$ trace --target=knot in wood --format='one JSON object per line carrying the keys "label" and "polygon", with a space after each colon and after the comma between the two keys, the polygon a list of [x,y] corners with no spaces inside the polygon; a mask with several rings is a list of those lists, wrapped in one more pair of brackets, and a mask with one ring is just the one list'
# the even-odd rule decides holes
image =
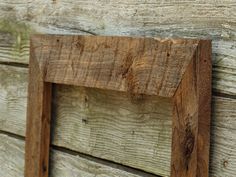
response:
{"label": "knot in wood", "polygon": [[186,126],[184,139],[183,144],[183,153],[185,161],[185,166],[188,171],[188,166],[190,158],[194,148],[194,144],[195,138],[193,133],[191,129],[190,123],[188,122]]}

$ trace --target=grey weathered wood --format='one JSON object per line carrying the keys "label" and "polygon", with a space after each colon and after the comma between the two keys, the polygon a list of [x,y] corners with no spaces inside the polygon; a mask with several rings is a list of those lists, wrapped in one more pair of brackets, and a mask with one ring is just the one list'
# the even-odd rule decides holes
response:
{"label": "grey weathered wood", "polygon": [[213,112],[211,134],[211,144],[210,167],[210,173],[214,177],[214,176],[219,177],[223,176],[228,177],[235,176],[236,172],[236,127],[236,100],[234,99],[225,98],[219,97],[215,97],[213,100]]}
{"label": "grey weathered wood", "polygon": [[[186,34],[189,36],[194,36],[194,32],[200,36],[211,35],[215,35],[219,38],[227,39],[235,35],[235,14],[236,2],[231,0],[224,0],[220,1],[210,0],[206,2],[201,0],[197,1],[186,1],[182,0],[178,1],[170,1],[154,0],[148,1],[142,0],[138,1],[132,0],[125,1],[119,0],[110,0],[92,1],[80,0],[76,1],[70,0],[51,1],[43,0],[30,1],[24,0],[20,2],[17,0],[9,0],[5,1],[1,0],[1,12],[0,14],[2,18],[15,19],[30,22],[33,26],[37,26],[41,32],[46,32],[67,33],[77,33],[80,31],[87,31],[88,33],[105,34],[114,34],[155,35],[161,32],[167,35],[171,35],[170,31],[173,31],[172,35],[181,34]],[[221,29],[224,29],[223,34]]]}
{"label": "grey weathered wood", "polygon": [[[89,160],[78,155],[74,155],[63,152],[57,150],[53,150],[51,154],[51,177],[94,177],[95,175],[98,177],[141,177],[142,175],[135,174],[118,169]],[[24,149],[25,141],[21,140],[10,137],[6,135],[0,134],[0,177],[24,177]]]}
{"label": "grey weathered wood", "polygon": [[[235,108],[236,106],[236,100],[234,99],[213,96],[212,124],[211,153],[210,172],[211,176],[231,176],[236,173],[236,163],[235,159],[236,154],[235,147],[236,147],[235,140],[236,128],[235,130],[236,122],[235,118],[236,114]],[[0,130],[2,130],[18,134],[24,136],[25,132],[25,122],[26,100],[27,70],[28,69],[8,66],[1,66],[0,72],[1,80],[5,80],[5,82],[1,82],[0,87],[1,98],[0,105],[0,109],[4,114],[0,114]],[[80,108],[81,109],[87,105],[85,104],[78,104],[79,100],[85,100],[81,93],[84,89],[77,87],[59,86],[55,89],[56,93],[54,97],[54,113],[58,119],[54,122],[57,124],[54,138],[54,144],[60,144],[68,148],[79,146],[86,150],[85,148],[86,144],[78,144],[72,140],[78,139],[78,129],[72,126],[74,122],[84,127],[83,132],[79,132],[84,134],[88,138],[84,141],[80,139],[80,142],[88,142],[89,136],[88,130],[86,133],[86,120],[79,116],[76,109]],[[16,94],[16,88],[20,88],[18,94]],[[72,129],[72,131],[68,133],[68,127]],[[98,97],[103,95],[92,94]],[[73,138],[68,136],[74,134]],[[69,113],[72,109],[73,113]],[[59,117],[63,118],[64,122]],[[101,89],[100,92],[104,92]],[[64,141],[60,141],[61,138]],[[69,124],[65,122],[70,122]],[[114,97],[118,99],[120,98]],[[61,130],[59,130],[61,126]]]}
{"label": "grey weathered wood", "polygon": [[[28,63],[29,37],[30,36],[26,34],[35,33],[85,34],[92,33],[103,35],[122,35],[153,36],[195,37],[199,38],[206,37],[213,39],[213,89],[215,91],[236,96],[236,52],[235,48],[236,38],[236,1],[232,0],[227,0],[217,1],[213,0],[205,1],[201,0],[197,1],[170,1],[154,0],[148,1],[142,0],[138,1],[132,0],[123,1],[119,0],[114,0],[88,1],[82,0],[76,1],[58,0],[54,1],[38,0],[32,1],[24,0],[20,1],[16,0],[0,0],[0,63],[10,62],[11,64],[20,63]],[[211,175],[216,177],[227,176],[232,176],[236,173],[235,150],[234,138],[235,136],[234,121],[236,104],[234,99],[228,99],[220,97],[214,97],[213,122]],[[24,135],[25,129],[25,120],[26,90],[22,85],[27,84],[26,80],[20,77],[27,77],[25,69],[12,67],[3,69],[6,66],[2,66],[0,72],[5,70],[4,79],[1,78],[0,87],[0,129],[2,129]],[[17,87],[20,91],[17,95]],[[12,70],[19,70],[16,73]],[[5,82],[8,82],[7,87]]]}
{"label": "grey weathered wood", "polygon": [[[4,19],[0,17],[0,63],[1,61],[8,62],[14,62],[12,61],[19,63],[28,63],[29,49],[29,43],[30,27],[25,24],[26,23],[22,23],[12,20],[8,19]],[[0,15],[2,11],[0,9]]]}
{"label": "grey weathered wood", "polygon": [[58,87],[54,102],[55,112],[54,123],[55,127],[53,142],[58,145],[95,156],[106,159],[137,168],[160,175],[168,176],[170,172],[171,144],[171,103],[166,99],[158,99],[154,97],[144,97],[142,102],[132,103],[127,95],[119,92],[85,88],[64,86],[65,87]]}
{"label": "grey weathered wood", "polygon": [[[12,132],[23,136],[25,135],[26,117],[26,111],[27,93],[27,89],[28,81],[27,83],[28,74],[28,70],[27,68],[23,68],[10,66],[0,65],[0,124],[1,130]],[[10,129],[8,128],[11,127]]]}

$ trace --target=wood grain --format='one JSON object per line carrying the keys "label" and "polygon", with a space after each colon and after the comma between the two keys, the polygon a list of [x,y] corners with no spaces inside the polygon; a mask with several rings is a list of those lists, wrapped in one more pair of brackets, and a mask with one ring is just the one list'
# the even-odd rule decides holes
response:
{"label": "wood grain", "polygon": [[[236,148],[234,134],[236,133],[235,126],[236,124],[235,119],[236,113],[235,111],[236,103],[235,99],[214,96],[212,100],[213,105],[212,110],[211,142],[210,176],[220,177],[223,176],[233,176],[236,172],[236,162],[234,157],[236,156],[235,147]],[[5,82],[1,82],[0,87],[1,98],[0,105],[1,111],[5,113],[0,115],[0,130],[6,131],[25,136],[25,122],[27,90],[27,68],[22,68],[2,65],[0,69],[0,79]],[[83,105],[81,101],[84,100],[82,96],[79,96],[83,93],[80,87],[63,86],[59,85],[54,90],[55,93],[54,98],[54,114],[53,119],[55,119],[57,126],[53,128],[54,135],[53,140],[54,140],[53,145],[60,145],[69,149],[72,147],[79,147],[83,144],[83,139],[78,142],[78,135],[81,134],[88,135],[86,142],[89,142],[89,134],[86,128],[82,129],[78,134],[78,129],[73,128],[73,126],[66,126],[70,121],[69,125],[77,124],[86,125],[82,121],[82,117],[77,112],[79,108],[81,109]],[[118,98],[114,95],[114,100],[119,100],[119,96]],[[16,88],[19,88],[18,95],[16,91]],[[88,105],[91,100],[92,99],[88,99]],[[100,123],[98,121],[97,126],[99,127]],[[100,96],[95,94],[98,99]],[[118,122],[117,124],[122,124],[122,122]],[[74,145],[70,143],[74,141]],[[64,171],[62,167],[60,171]],[[126,152],[131,154],[132,152]],[[10,176],[15,177],[15,175]]]}
{"label": "wood grain", "polygon": [[[143,177],[143,175],[136,174],[101,164],[95,161],[89,160],[85,158],[78,155],[74,155],[63,152],[56,150],[51,150],[51,171],[50,177],[94,177],[95,175],[98,177]],[[4,135],[0,134],[0,164],[1,162],[0,171],[0,176],[9,177],[24,177],[24,153],[25,153],[24,149],[25,141],[17,139]],[[150,177],[153,175],[145,176],[146,177]]]}
{"label": "wood grain", "polygon": [[210,172],[211,176],[233,176],[236,174],[235,170],[236,164],[236,135],[235,137],[236,131],[236,108],[235,110],[236,104],[236,100],[234,99],[225,98],[219,97],[215,97],[213,100],[213,113],[211,131],[211,141]]}
{"label": "wood grain", "polygon": [[[211,41],[203,40],[169,39],[145,38],[91,36],[35,35],[31,38],[30,76],[29,85],[29,94],[35,94],[35,98],[29,96],[28,112],[33,115],[28,116],[28,120],[32,118],[31,122],[27,121],[27,133],[27,138],[31,134],[39,134],[43,137],[36,137],[32,139],[26,139],[26,161],[28,156],[37,155],[40,157],[36,163],[42,164],[39,174],[30,172],[28,176],[43,177],[48,177],[48,166],[50,130],[50,111],[51,83],[79,86],[109,90],[123,91],[131,96],[130,102],[135,101],[141,104],[150,104],[145,98],[146,95],[155,95],[162,97],[173,98],[173,115],[166,118],[172,117],[173,125],[172,132],[171,175],[173,177],[184,176],[182,177],[208,176],[209,153],[210,119],[211,105],[210,107],[211,93]],[[41,131],[32,131],[31,127],[40,120],[42,125]],[[38,166],[30,166],[30,164],[26,164],[26,171],[39,170]],[[93,117],[110,111],[109,108],[107,111],[101,111]],[[42,108],[38,114],[34,115],[35,109]],[[157,171],[149,171],[159,175],[164,175]],[[147,158],[147,162],[153,159],[153,155]],[[146,114],[149,115],[153,112],[145,110]],[[99,131],[95,131],[95,136],[98,136]],[[38,72],[36,76],[32,76],[34,72]],[[143,148],[143,146],[136,145],[137,148]],[[82,121],[87,122],[88,116]],[[112,156],[116,159],[116,153]],[[94,111],[88,110],[89,114]],[[100,108],[101,103],[96,106]],[[136,117],[143,114],[138,113]],[[41,151],[33,150],[39,148]],[[142,141],[147,141],[144,137]],[[27,150],[34,151],[28,153]],[[142,127],[142,124],[136,128]],[[123,146],[126,149],[128,145]],[[103,146],[105,150],[110,151]],[[205,103],[204,107],[200,106]],[[138,157],[135,153],[133,156]]]}
{"label": "wood grain", "polygon": [[27,94],[28,78],[28,68],[24,68],[2,65],[0,65],[0,81],[1,79],[0,86],[0,124],[1,130],[11,132],[23,136],[25,135],[26,117]]}
{"label": "wood grain", "polygon": [[34,50],[38,52],[37,59],[41,61],[41,54],[50,51],[50,56],[47,56],[48,64],[46,67],[47,72],[45,77],[45,81],[55,83],[81,86],[111,90],[124,91],[133,94],[137,94],[156,95],[164,97],[172,97],[177,89],[183,74],[193,55],[198,44],[199,40],[171,39],[145,38],[119,37],[85,36],[34,35],[31,39],[35,46]]}
{"label": "wood grain", "polygon": [[[31,52],[29,74],[28,98],[27,115],[26,139],[25,156],[25,177],[48,177],[49,167],[49,155],[50,133],[51,106],[51,90],[52,84],[44,82],[45,72],[46,58],[39,61],[37,59],[34,52]],[[35,44],[31,44],[33,49],[34,45]]]}
{"label": "wood grain", "polygon": [[190,63],[183,77],[173,100],[174,104],[173,114],[174,114],[172,127],[172,165],[171,176],[191,177],[200,176],[208,177],[210,137],[210,124],[211,102],[211,51],[211,42],[201,40],[196,53],[193,59]]}
{"label": "wood grain", "polygon": [[210,143],[210,134],[211,126],[210,128],[211,119],[212,105],[211,107],[212,91],[212,52],[211,54],[212,46],[211,41],[201,40],[197,50],[198,56],[196,56],[196,62],[197,66],[196,70],[197,76],[196,75],[198,87],[197,89],[198,93],[198,122],[197,147],[197,176],[209,176],[209,159],[210,153],[209,155]]}
{"label": "wood grain", "polygon": [[197,74],[194,76],[195,73],[197,73],[196,69],[199,66],[196,66],[197,61],[192,60],[187,69],[185,73],[173,100],[174,104],[173,112],[172,137],[172,153],[173,155],[171,161],[171,176],[176,177],[180,176],[183,177],[197,177],[197,138],[198,130],[197,132],[198,126],[198,90],[196,82],[197,82]]}
{"label": "wood grain", "polygon": [[[35,32],[42,33],[73,34],[94,33],[102,35],[121,35],[181,37],[186,37],[209,38],[213,39],[213,89],[218,92],[228,94],[228,97],[234,98],[236,92],[235,85],[236,79],[235,37],[236,31],[235,22],[236,2],[228,0],[217,1],[213,0],[205,1],[163,1],[159,0],[153,1],[135,1],[131,0],[125,1],[105,0],[97,1],[86,1],[82,0],[76,1],[54,1],[38,0],[32,1],[24,0],[20,1],[16,0],[6,1],[0,1],[0,18],[13,24],[23,23],[27,24],[25,32],[30,28]],[[214,98],[213,124],[215,121],[214,130],[214,147],[213,159],[211,165],[213,169],[211,171],[212,176],[234,176],[236,167],[234,160],[234,152],[235,142],[233,138],[235,133],[232,127],[235,107],[234,100],[221,97]],[[14,84],[14,80],[17,76],[21,75],[25,77],[25,69],[19,68],[15,78],[11,77],[10,72],[14,73],[13,69],[3,78],[9,82],[8,87],[3,88],[4,84],[0,83],[1,95],[1,101],[0,110],[4,112],[0,114],[0,119],[4,118],[0,125],[3,129],[24,135],[25,116],[25,108],[26,100],[25,89],[21,92],[26,82],[22,77]],[[29,41],[26,42],[17,40],[22,33],[20,32],[14,32],[16,36],[12,34],[9,29],[5,30],[0,24],[0,61],[4,63],[28,63]],[[20,94],[15,95],[17,88],[20,88]],[[227,165],[223,166],[224,158],[228,161]],[[10,29],[19,29],[18,26]],[[22,81],[23,85],[17,83]]]}
{"label": "wood grain", "polygon": [[[92,155],[101,158],[109,160],[156,174],[165,176],[169,176],[170,172],[171,142],[171,116],[172,110],[170,100],[151,96],[143,96],[144,99],[134,102],[124,93],[119,92],[79,87],[63,86],[56,87],[56,91],[53,101],[54,109],[54,135],[52,139],[53,143],[63,147],[67,146],[70,149]],[[61,131],[63,130],[71,130],[69,131]]]}
{"label": "wood grain", "polygon": [[228,39],[235,35],[235,15],[236,3],[230,0],[214,1],[215,0],[203,1],[190,1],[190,2],[182,0],[178,1],[168,1],[156,0],[148,1],[142,0],[138,1],[130,0],[126,1],[118,0],[112,0],[108,1],[104,0],[98,1],[92,1],[80,0],[76,1],[70,0],[51,1],[43,0],[30,1],[24,0],[20,2],[16,0],[10,1],[1,1],[1,17],[6,17],[9,19],[16,19],[20,21],[24,21],[29,22],[39,30],[45,33],[74,33],[82,32],[93,33],[101,35],[114,35],[129,34],[147,36],[156,36],[160,34],[165,36],[188,35],[189,37],[197,35],[202,37],[209,36],[216,36],[217,38]]}
{"label": "wood grain", "polygon": [[[53,137],[52,142],[59,146],[78,151],[138,168],[148,171],[152,171],[156,173],[168,175],[170,170],[171,122],[171,105],[169,101],[165,99],[157,99],[149,97],[143,97],[142,102],[133,102],[127,94],[119,92],[96,89],[86,89],[81,87],[64,86],[60,85],[55,87],[53,100]],[[27,69],[8,66],[3,66],[4,70],[0,70],[1,76],[7,79],[1,90],[1,93],[8,93],[3,95],[4,99],[2,103],[2,110],[7,114],[3,117],[0,116],[0,121],[5,123],[0,125],[0,130],[11,132],[25,136],[25,117],[26,101]],[[19,100],[18,104],[22,104],[22,107],[14,117],[8,118],[8,112],[12,113],[15,107],[9,106],[15,103],[15,100]],[[16,95],[11,85],[24,85],[25,89],[19,90],[20,94]],[[18,82],[13,82],[18,74]],[[148,116],[146,112],[153,112]],[[10,73],[12,74],[8,77],[4,77]],[[13,100],[9,98],[14,97],[16,98]],[[96,134],[97,132],[100,132],[97,137]],[[153,160],[147,160],[153,157]],[[129,161],[126,160],[129,156]],[[7,103],[5,100],[9,100]]]}
{"label": "wood grain", "polygon": [[[171,109],[170,100],[160,99],[152,97],[158,101],[152,106],[153,101],[144,95],[157,95],[165,97],[171,97],[177,88],[186,66],[193,56],[198,43],[198,40],[183,40],[179,39],[173,40],[164,40],[148,38],[112,37],[68,36],[49,35],[36,35],[32,37],[32,52],[36,61],[46,60],[46,64],[42,66],[44,70],[45,76],[44,80],[51,83],[73,85],[104,89],[108,92],[108,90],[125,91],[125,95],[120,95],[122,99],[119,104],[110,102],[107,103],[106,99],[96,99],[97,104],[88,108],[86,106],[86,101],[90,98],[84,97],[85,105],[78,111],[79,115],[83,115],[82,120],[87,126],[82,126],[90,133],[87,135],[82,134],[76,138],[85,140],[82,148],[74,147],[73,150],[89,154],[98,157],[113,161],[159,175],[169,175],[170,163],[170,141],[171,129],[164,130],[162,124],[159,125],[159,121],[168,124],[171,118]],[[122,111],[123,107],[117,109],[117,105],[122,105],[126,104],[126,112],[115,112],[109,105],[113,105],[114,108]],[[76,124],[70,125],[69,122],[63,125],[71,126],[81,131]],[[160,145],[161,142],[169,143],[169,147]],[[114,118],[122,123],[114,125]],[[91,137],[87,143],[86,140],[88,135]],[[158,139],[150,138],[157,135]],[[168,141],[162,139],[166,136]],[[167,107],[159,107],[162,104]],[[139,127],[145,127],[144,131]],[[128,96],[129,100],[124,98]],[[99,124],[95,122],[99,120]]]}

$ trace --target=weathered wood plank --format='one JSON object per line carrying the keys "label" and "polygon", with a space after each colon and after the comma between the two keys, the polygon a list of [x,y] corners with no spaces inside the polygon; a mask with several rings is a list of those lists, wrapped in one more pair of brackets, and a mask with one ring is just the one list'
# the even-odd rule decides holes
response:
{"label": "weathered wood plank", "polygon": [[210,171],[210,175],[218,177],[226,176],[228,177],[235,176],[236,172],[236,135],[235,137],[236,131],[236,118],[235,120],[236,114],[236,100],[227,98],[218,97],[214,97],[213,102],[213,115],[212,119],[211,138],[211,142]]}
{"label": "weathered wood plank", "polygon": [[[86,159],[77,155],[73,155],[56,150],[52,150],[51,155],[51,167],[50,176],[53,177],[95,177],[93,176],[102,177],[140,177],[144,175],[135,174],[114,168]],[[24,145],[25,145],[24,141],[10,137],[6,135],[0,134],[0,176],[5,177],[24,177]]]}
{"label": "weathered wood plank", "polygon": [[76,1],[57,1],[38,0],[30,2],[26,0],[18,2],[18,0],[6,1],[0,0],[0,40],[0,62],[19,62],[28,63],[28,41],[29,33],[39,33],[76,34],[95,33],[101,35],[118,35],[149,36],[178,37],[209,38],[213,39],[213,45],[214,81],[213,90],[228,94],[235,95],[236,91],[236,74],[235,70],[236,66],[236,55],[235,51],[236,33],[236,27],[235,23],[236,17],[236,2],[228,0],[217,1],[213,0],[206,1],[164,1],[160,0],[147,2],[144,0],[136,1],[132,0],[124,1],[108,0],[94,1],[86,1],[82,0]]}
{"label": "weathered wood plank", "polygon": [[0,62],[9,62],[24,63],[24,64],[28,63],[29,53],[29,37],[32,30],[31,30],[30,26],[29,26],[24,23],[23,23],[8,19],[1,19],[0,17]]}
{"label": "weathered wood plank", "polygon": [[170,171],[171,143],[171,103],[165,99],[156,99],[152,97],[143,97],[143,100],[132,103],[127,95],[119,92],[94,89],[88,89],[76,87],[65,86],[58,88],[54,101],[55,113],[54,126],[55,126],[53,142],[60,146],[66,146],[69,144],[68,148],[92,155],[98,157],[114,161],[126,165],[141,169],[158,174],[168,176]]}
{"label": "weathered wood plank", "polygon": [[[45,81],[53,83],[104,89],[109,90],[123,91],[132,94],[158,95],[158,96],[171,98],[176,91],[182,78],[183,74],[196,52],[197,47],[201,43],[199,40],[173,39],[143,38],[121,37],[93,36],[87,36],[49,35],[35,35],[31,37],[32,48],[32,52],[35,56],[35,60],[39,62],[43,61],[46,56],[47,60]],[[208,52],[210,54],[211,48]]]}
{"label": "weathered wood plank", "polygon": [[197,53],[191,61],[186,70],[183,76],[180,84],[174,96],[173,117],[172,130],[172,149],[171,172],[171,176],[178,177],[190,177],[201,176],[208,177],[209,165],[210,130],[211,104],[211,74],[212,70],[211,59],[211,41],[201,41],[197,49]]}
{"label": "weathered wood plank", "polygon": [[[233,176],[236,172],[235,150],[236,144],[233,142],[236,142],[234,134],[236,134],[236,129],[234,128],[236,125],[235,118],[236,114],[235,110],[236,104],[236,100],[227,98],[218,97],[214,96],[212,102],[213,100],[212,114],[211,155],[210,172],[211,176]],[[56,94],[53,101],[57,101],[54,104],[54,114],[56,114],[56,124],[55,136],[53,137],[55,144],[71,148],[79,146],[86,151],[90,151],[86,149],[88,140],[90,137],[89,131],[86,127],[86,116],[80,116],[77,112],[78,107],[82,109],[86,108],[85,99],[80,93],[84,92],[84,96],[86,94],[85,90],[78,87],[60,86],[55,90]],[[0,130],[2,130],[18,134],[24,136],[25,134],[27,86],[27,70],[28,69],[1,65],[0,72],[1,80],[0,89],[0,93],[1,97],[0,102],[0,109],[2,114],[0,114]],[[74,125],[73,127],[73,122],[82,125],[84,131],[78,131]],[[88,135],[81,138],[78,144],[74,141],[79,134]],[[116,130],[117,121],[113,123]],[[120,98],[115,95],[112,95],[117,99]],[[117,119],[110,118],[112,122]],[[79,104],[79,100],[84,101]],[[68,128],[72,130],[68,133]],[[96,96],[96,92],[94,91],[94,96]],[[104,100],[108,98],[104,96]],[[64,122],[59,117],[63,118]],[[72,133],[76,136],[71,136]],[[104,94],[100,94],[101,97]]]}
{"label": "weathered wood plank", "polygon": [[[186,1],[182,0],[178,1],[170,0],[172,1],[153,0],[149,1],[141,0],[137,1],[133,0],[124,1],[120,0],[101,0],[92,1],[80,0],[76,1],[70,0],[50,1],[44,0],[42,1],[38,0],[30,2],[26,0],[20,1],[16,0],[9,1],[1,1],[1,11],[0,16],[10,19],[16,18],[17,20],[28,21],[45,29],[46,28],[50,31],[76,32],[84,30],[89,32],[93,32],[99,34],[133,34],[142,35],[164,33],[167,35],[171,35],[171,33],[165,33],[166,29],[173,30],[172,36],[182,32],[174,30],[182,28],[182,31],[191,36],[193,30],[201,36],[206,35],[216,34],[219,38],[222,37],[226,38],[235,35],[235,16],[236,2],[231,0],[224,0],[220,1],[210,0],[206,2],[202,0],[196,1]],[[222,34],[221,28],[224,30]]]}
{"label": "weathered wood plank", "polygon": [[[26,119],[26,106],[27,98],[28,74],[28,70],[27,68],[23,68],[10,66],[0,65],[0,81],[1,79],[0,86],[0,124],[1,130],[12,132],[23,136],[25,135]],[[8,128],[11,127],[10,129]]]}
{"label": "weathered wood plank", "polygon": [[50,125],[51,119],[51,110],[52,88],[52,83],[48,83],[44,82],[45,72],[45,65],[47,65],[46,57],[42,54],[43,58],[39,64],[34,53],[31,50],[30,55],[29,82],[28,87],[28,94],[27,119],[26,130],[25,163],[25,177],[48,177],[49,167],[49,157],[50,137],[51,123]]}

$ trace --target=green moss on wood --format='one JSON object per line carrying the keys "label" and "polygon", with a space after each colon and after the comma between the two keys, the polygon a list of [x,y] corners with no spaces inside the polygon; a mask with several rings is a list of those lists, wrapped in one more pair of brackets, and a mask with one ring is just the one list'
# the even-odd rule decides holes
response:
{"label": "green moss on wood", "polygon": [[22,50],[24,47],[29,45],[29,41],[30,35],[33,31],[30,27],[30,26],[22,22],[15,21],[11,19],[11,20],[4,19],[0,19],[0,34],[4,35],[5,34],[9,36],[9,43],[12,44],[12,52],[13,58],[16,58],[21,57],[22,52],[23,52]]}

